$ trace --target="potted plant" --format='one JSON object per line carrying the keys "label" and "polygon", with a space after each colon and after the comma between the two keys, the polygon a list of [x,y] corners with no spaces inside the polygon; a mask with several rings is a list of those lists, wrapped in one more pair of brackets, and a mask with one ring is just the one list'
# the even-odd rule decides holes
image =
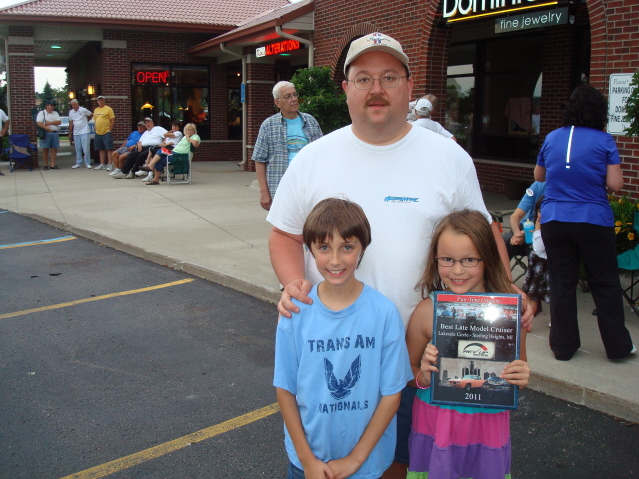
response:
{"label": "potted plant", "polygon": [[617,255],[621,254],[629,250],[633,250],[639,242],[639,234],[636,233],[634,222],[635,215],[639,216],[639,206],[636,200],[632,199],[627,195],[621,196],[609,195],[608,199],[614,215],[616,240],[615,245]]}

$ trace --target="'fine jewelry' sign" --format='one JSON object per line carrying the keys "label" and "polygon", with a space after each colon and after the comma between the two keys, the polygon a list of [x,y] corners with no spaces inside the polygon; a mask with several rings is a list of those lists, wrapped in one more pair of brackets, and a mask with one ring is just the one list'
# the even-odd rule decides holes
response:
{"label": "'fine jewelry' sign", "polygon": [[554,26],[568,23],[568,8],[558,8],[560,9],[550,10],[519,15],[504,17],[495,20],[495,33],[505,33],[550,26]]}

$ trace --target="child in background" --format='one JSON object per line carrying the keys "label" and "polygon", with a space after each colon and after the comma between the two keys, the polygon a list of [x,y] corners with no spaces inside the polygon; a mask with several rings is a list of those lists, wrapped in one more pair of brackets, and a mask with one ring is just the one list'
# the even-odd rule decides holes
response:
{"label": "child in background", "polygon": [[313,287],[309,297],[313,299],[312,305],[296,302],[301,311],[293,318],[280,317],[276,338],[274,384],[285,425],[285,445],[290,461],[288,475],[289,479],[379,478],[393,461],[396,438],[395,414],[400,403],[400,393],[412,377],[404,337],[404,326],[395,305],[380,293],[357,280],[354,274],[371,239],[369,222],[360,206],[347,200],[333,198],[320,201],[308,216],[303,229],[303,238],[325,280]]}
{"label": "child in background", "polygon": [[541,203],[543,199],[543,194],[536,204],[536,214],[535,227],[533,235],[532,249],[528,256],[528,265],[522,289],[527,295],[531,302],[535,316],[541,311],[541,300],[548,304],[550,301],[550,293],[547,257],[544,244],[541,235],[540,223],[541,219]]}
{"label": "child in background", "polygon": [[[509,410],[485,408],[435,405],[430,404],[430,377],[432,371],[438,372],[436,366],[438,351],[430,342],[433,334],[433,320],[434,308],[432,291],[445,290],[460,294],[475,292],[515,293],[500,258],[488,220],[478,211],[463,210],[449,214],[440,221],[434,232],[424,273],[418,285],[425,299],[417,306],[410,320],[406,337],[410,359],[415,379],[408,384],[419,388],[413,407],[413,421],[409,444],[410,463],[407,479],[502,479],[510,477],[511,442],[510,444]],[[525,330],[521,328],[521,360],[516,360],[507,365],[499,377],[522,388],[527,385],[530,372],[525,353]],[[424,296],[427,292],[431,292],[429,297]]]}

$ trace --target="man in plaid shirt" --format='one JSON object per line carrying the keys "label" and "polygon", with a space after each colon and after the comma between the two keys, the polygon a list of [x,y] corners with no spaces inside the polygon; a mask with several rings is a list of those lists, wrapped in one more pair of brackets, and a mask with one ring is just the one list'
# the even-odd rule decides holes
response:
{"label": "man in plaid shirt", "polygon": [[322,133],[320,126],[313,116],[299,111],[298,95],[293,84],[282,80],[276,84],[273,90],[274,102],[280,112],[268,118],[262,123],[254,148],[252,158],[255,162],[257,177],[260,189],[260,204],[265,210],[269,210],[280,180],[295,156],[305,145],[321,137]]}

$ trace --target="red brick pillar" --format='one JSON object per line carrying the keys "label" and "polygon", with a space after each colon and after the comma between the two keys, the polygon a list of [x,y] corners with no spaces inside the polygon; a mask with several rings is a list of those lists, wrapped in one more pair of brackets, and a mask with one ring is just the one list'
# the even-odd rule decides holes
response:
{"label": "red brick pillar", "polygon": [[[37,131],[31,115],[31,110],[34,106],[36,100],[34,74],[34,43],[33,28],[28,26],[10,26],[8,40],[9,56],[7,60],[9,67],[9,74],[8,81],[10,85],[11,105],[11,129],[12,133],[26,134],[30,135],[30,143],[37,144]],[[31,165],[34,169],[38,167],[38,158],[37,153],[32,153]]]}
{"label": "red brick pillar", "polygon": [[543,91],[541,101],[541,115],[539,145],[540,147],[547,134],[561,126],[563,115],[563,105],[576,85],[578,79],[571,60],[575,57],[576,47],[574,29],[571,25],[562,25],[546,29],[544,33],[543,76]]}
{"label": "red brick pillar", "polygon": [[257,138],[261,124],[265,119],[274,114],[274,105],[272,92],[274,85],[274,64],[263,64],[247,63],[246,98],[245,108],[247,108],[247,132],[248,160],[244,168],[247,171],[255,171],[255,163],[250,159],[252,155],[252,148]]}
{"label": "red brick pillar", "polygon": [[425,94],[432,94],[436,96],[439,102],[439,107],[432,113],[432,119],[444,124],[446,111],[447,81],[447,71],[449,51],[452,35],[452,29],[436,25],[432,28],[430,37],[428,38],[427,59],[427,69],[420,69],[420,73],[424,74],[424,83],[425,87],[423,95],[419,90],[419,84],[415,83],[413,94],[414,98],[418,99]]}
{"label": "red brick pillar", "polygon": [[[105,29],[100,55],[100,64],[94,66],[99,68],[99,76],[96,80],[101,86],[100,94],[105,96],[106,104],[112,108],[116,119],[113,134],[114,146],[118,146],[127,139],[132,130],[135,131],[132,126],[135,122],[133,121],[131,107],[131,69],[127,54],[127,48],[126,39],[121,31]],[[93,110],[98,105],[92,105]],[[78,87],[82,86],[78,83]]]}

